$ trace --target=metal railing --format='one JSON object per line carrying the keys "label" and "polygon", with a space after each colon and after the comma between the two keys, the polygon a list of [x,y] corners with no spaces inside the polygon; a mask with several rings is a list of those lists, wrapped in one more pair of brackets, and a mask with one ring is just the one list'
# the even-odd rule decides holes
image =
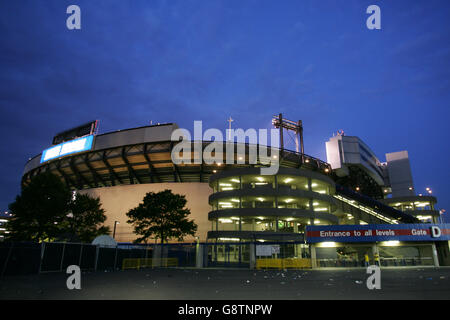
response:
{"label": "metal railing", "polygon": [[311,259],[303,258],[290,258],[280,259],[264,258],[262,259],[256,259],[256,269],[296,269],[311,268]]}
{"label": "metal railing", "polygon": [[138,270],[142,268],[166,267],[178,267],[178,259],[176,258],[150,258],[144,259],[139,258],[135,259],[124,259],[122,263],[122,270],[131,269],[136,269]]}

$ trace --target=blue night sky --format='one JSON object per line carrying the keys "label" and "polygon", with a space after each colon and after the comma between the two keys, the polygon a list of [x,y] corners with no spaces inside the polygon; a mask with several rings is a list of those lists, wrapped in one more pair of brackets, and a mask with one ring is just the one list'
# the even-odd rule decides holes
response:
{"label": "blue night sky", "polygon": [[[326,160],[325,143],[337,130],[343,129],[347,135],[359,135],[384,162],[386,152],[408,150],[416,189],[420,193],[431,187],[440,207],[450,211],[449,173],[450,137],[448,128],[450,88],[450,4],[448,0],[399,1],[313,0],[309,1],[227,0],[108,1],[56,0],[1,0],[0,5],[0,104],[1,160],[0,209],[4,211],[20,190],[20,180],[26,160],[49,146],[55,134],[93,119],[100,120],[100,133],[158,122],[175,122],[181,127],[192,129],[194,120],[203,120],[203,127],[226,130],[228,116],[234,117],[234,128],[270,128],[271,116],[282,112],[286,118],[304,121],[305,153]],[[66,9],[71,3],[81,7],[81,30],[68,30]],[[374,3],[381,8],[381,30],[368,30],[366,8]]]}

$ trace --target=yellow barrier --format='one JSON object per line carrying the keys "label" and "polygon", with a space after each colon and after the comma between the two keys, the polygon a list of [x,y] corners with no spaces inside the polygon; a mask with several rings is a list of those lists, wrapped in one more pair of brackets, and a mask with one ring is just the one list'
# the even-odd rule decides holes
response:
{"label": "yellow barrier", "polygon": [[154,259],[134,258],[132,259],[128,258],[123,260],[122,265],[122,270],[129,269],[135,269],[139,270],[140,268],[159,267],[177,267],[178,265],[178,259],[176,258],[158,258]]}
{"label": "yellow barrier", "polygon": [[267,268],[284,269],[292,268],[294,269],[307,268],[311,268],[311,261],[310,259],[300,258],[288,258],[284,259],[257,259],[256,262],[256,269],[269,269]]}

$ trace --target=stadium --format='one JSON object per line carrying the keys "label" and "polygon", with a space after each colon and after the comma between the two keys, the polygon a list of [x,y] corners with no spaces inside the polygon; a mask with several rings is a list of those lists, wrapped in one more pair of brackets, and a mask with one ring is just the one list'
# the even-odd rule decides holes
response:
{"label": "stadium", "polygon": [[[172,152],[177,143],[170,138],[178,126],[174,123],[160,124],[96,134],[97,120],[54,136],[52,145],[26,163],[21,184],[26,185],[35,176],[45,172],[52,172],[74,191],[100,198],[107,217],[106,225],[115,230],[114,237],[119,243],[130,243],[136,238],[125,214],[140,203],[147,192],[155,192],[167,189],[186,196],[188,208],[198,227],[196,238],[185,238],[186,242],[198,242],[211,244],[203,255],[210,265],[219,262],[257,267],[257,260],[285,258],[308,259],[312,267],[329,266],[357,266],[367,254],[374,262],[378,256],[384,265],[449,265],[449,226],[441,223],[434,196],[415,195],[407,152],[386,154],[387,162],[381,163],[368,146],[357,137],[345,136],[342,132],[331,138],[326,144],[328,162],[306,155],[303,151],[302,123],[283,119],[281,114],[274,118],[274,126],[280,130],[279,169],[275,175],[260,175],[260,168],[266,165],[259,159],[253,164],[248,161],[250,145],[245,143],[245,160],[239,153],[234,153],[235,163],[231,164],[224,159],[212,164],[204,159],[200,163],[176,164],[172,159]],[[298,136],[296,152],[283,148],[283,130],[293,130]],[[191,141],[203,150],[211,141]],[[344,236],[343,231],[351,232],[353,236]],[[439,236],[432,230],[439,228]],[[391,236],[382,230],[392,231]],[[416,230],[424,230],[421,236]]]}

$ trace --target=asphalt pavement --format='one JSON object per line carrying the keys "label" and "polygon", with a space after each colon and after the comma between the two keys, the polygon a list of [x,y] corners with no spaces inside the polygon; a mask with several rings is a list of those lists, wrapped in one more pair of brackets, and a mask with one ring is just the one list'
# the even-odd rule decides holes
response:
{"label": "asphalt pavement", "polygon": [[413,267],[415,268],[382,268],[380,276],[380,289],[369,290],[366,284],[369,275],[364,268],[351,269],[287,270],[192,269],[149,269],[108,272],[81,272],[81,289],[68,290],[66,283],[69,274],[54,273],[22,276],[6,276],[0,280],[0,299],[122,299],[179,300],[264,300],[337,299],[450,299],[450,268]]}

